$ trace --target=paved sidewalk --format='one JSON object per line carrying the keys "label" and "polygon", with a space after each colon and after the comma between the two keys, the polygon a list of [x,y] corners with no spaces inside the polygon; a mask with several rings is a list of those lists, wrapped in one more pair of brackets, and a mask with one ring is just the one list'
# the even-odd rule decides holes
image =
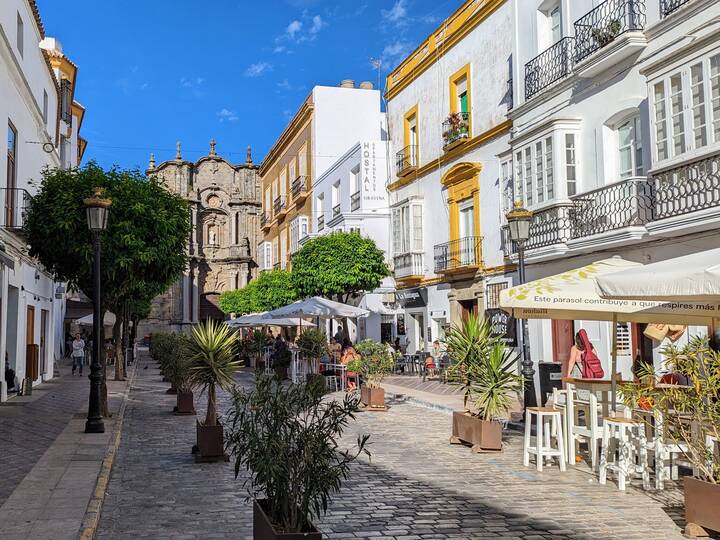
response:
{"label": "paved sidewalk", "polygon": [[108,381],[109,403],[113,418],[105,421],[105,434],[84,434],[89,386],[87,375],[71,377],[69,365],[65,361],[60,369],[60,377],[34,390],[31,397],[13,399],[8,406],[0,407],[0,454],[3,464],[18,465],[2,482],[2,498],[0,502],[0,535],[4,540],[25,539],[76,539],[89,502],[94,492],[98,474],[114,429],[118,411],[129,383]]}
{"label": "paved sidewalk", "polygon": [[[564,474],[550,466],[541,473],[521,465],[521,436],[507,432],[505,451],[499,454],[472,454],[467,447],[449,445],[450,420],[445,413],[401,402],[393,404],[388,413],[361,413],[344,440],[351,446],[358,433],[370,433],[372,458],[352,466],[352,475],[318,524],[326,538],[463,539],[501,538],[546,539],[682,539],[679,526],[670,516],[682,510],[676,489],[661,494],[647,493],[631,485],[626,493],[620,493],[612,482],[600,487],[588,469],[573,468]],[[98,539],[165,538],[252,538],[251,504],[246,501],[242,484],[245,472],[235,481],[230,463],[194,464],[190,452],[195,436],[195,417],[174,417],[170,412],[175,399],[163,393],[166,388],[154,366],[146,370],[141,365],[128,403],[121,442],[100,523]],[[239,384],[251,384],[250,374],[239,375]],[[202,397],[195,403],[200,416],[205,403]],[[221,410],[227,406],[227,399],[222,397]]]}

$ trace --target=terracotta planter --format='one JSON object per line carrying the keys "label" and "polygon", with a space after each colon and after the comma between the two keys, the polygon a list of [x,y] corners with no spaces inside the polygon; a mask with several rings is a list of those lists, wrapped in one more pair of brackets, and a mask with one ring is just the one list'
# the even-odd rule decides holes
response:
{"label": "terracotta planter", "polygon": [[[720,485],[711,483],[692,477],[683,477],[684,485],[685,513],[688,529],[692,529],[697,526],[714,531],[720,532]],[[704,531],[696,531],[701,534]]]}
{"label": "terracotta planter", "polygon": [[370,388],[366,386],[362,386],[360,392],[360,400],[368,409],[379,409],[386,410],[385,401],[385,392],[383,388]]}
{"label": "terracotta planter", "polygon": [[472,452],[491,451],[500,451],[502,448],[502,424],[496,421],[486,421],[456,410],[453,414],[453,420],[452,435],[450,442],[454,444],[458,444],[463,443],[471,445]]}
{"label": "terracotta planter", "polygon": [[174,413],[178,415],[195,415],[196,413],[194,407],[193,392],[178,392],[176,400],[176,406],[174,409]]}
{"label": "terracotta planter", "polygon": [[265,512],[267,505],[267,500],[255,500],[253,503],[253,538],[256,540],[273,540],[277,539],[288,540],[319,540],[323,537],[320,532],[311,524],[311,530],[303,533],[277,533]]}
{"label": "terracotta planter", "polygon": [[193,450],[195,454],[195,462],[202,462],[229,461],[229,458],[224,451],[223,425],[211,426],[206,426],[197,421],[197,443]]}

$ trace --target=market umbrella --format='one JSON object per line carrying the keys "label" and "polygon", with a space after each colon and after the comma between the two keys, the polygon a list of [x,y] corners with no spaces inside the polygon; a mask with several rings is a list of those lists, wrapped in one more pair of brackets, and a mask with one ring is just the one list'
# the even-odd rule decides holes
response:
{"label": "market umbrella", "polygon": [[[110,312],[105,312],[103,323],[106,331],[110,330],[111,332],[116,320],[116,316]],[[75,324],[82,326],[93,326],[93,313],[83,317],[76,320]]]}
{"label": "market umbrella", "polygon": [[275,318],[267,316],[264,312],[259,314],[251,314],[242,316],[232,320],[226,321],[226,324],[231,327],[257,327],[266,326],[289,327],[301,326],[303,324],[312,324],[299,318]]}
{"label": "market umbrella", "polygon": [[311,297],[306,299],[297,301],[286,306],[268,312],[269,316],[275,318],[298,317],[317,317],[327,319],[346,317],[354,318],[368,315],[370,311],[320,297]]}
{"label": "market umbrella", "polygon": [[[720,304],[704,302],[661,302],[650,300],[606,299],[598,294],[596,280],[625,270],[643,268],[642,264],[614,257],[595,262],[586,266],[503,290],[500,295],[500,307],[508,311],[516,318],[536,319],[612,321],[614,329],[618,321],[632,322],[705,325],[714,317],[720,316]],[[615,330],[613,334],[611,372],[613,411],[616,403],[617,338]]]}
{"label": "market umbrella", "polygon": [[607,275],[597,276],[597,292],[604,298],[613,299],[645,299],[661,301],[692,302],[720,302],[720,248],[653,263],[637,268],[631,268]]}

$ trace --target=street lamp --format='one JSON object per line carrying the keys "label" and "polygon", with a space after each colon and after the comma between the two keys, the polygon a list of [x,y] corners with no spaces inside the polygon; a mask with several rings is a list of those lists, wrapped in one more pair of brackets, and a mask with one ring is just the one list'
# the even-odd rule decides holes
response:
{"label": "street lamp", "polygon": [[[519,284],[525,283],[525,272],[524,249],[525,242],[529,239],[532,220],[532,212],[524,208],[521,201],[517,201],[511,211],[506,214],[511,240],[516,243],[518,254],[518,264]],[[522,365],[521,372],[525,379],[524,388],[524,407],[536,406],[536,395],[534,385],[534,371],[529,349],[528,319],[522,318],[521,323],[522,333]]]}
{"label": "street lamp", "polygon": [[102,324],[101,301],[101,249],[100,234],[107,228],[108,210],[112,203],[110,199],[103,198],[104,188],[95,188],[95,194],[83,201],[86,208],[88,227],[91,231],[94,250],[93,281],[93,347],[89,378],[90,386],[88,415],[85,428],[85,433],[103,433],[105,430],[101,412],[101,403],[100,399],[102,378],[100,361]]}

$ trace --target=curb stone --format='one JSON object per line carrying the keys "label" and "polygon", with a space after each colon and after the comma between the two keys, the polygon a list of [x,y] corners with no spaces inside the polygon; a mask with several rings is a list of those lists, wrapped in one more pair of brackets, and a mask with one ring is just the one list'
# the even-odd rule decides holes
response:
{"label": "curb stone", "polygon": [[100,519],[102,508],[111,474],[114,461],[121,439],[124,416],[130,390],[134,381],[140,358],[135,359],[126,390],[123,395],[122,402],[119,410],[113,435],[106,451],[96,483],[94,491],[83,518],[78,535],[78,540],[90,540],[94,539]]}

